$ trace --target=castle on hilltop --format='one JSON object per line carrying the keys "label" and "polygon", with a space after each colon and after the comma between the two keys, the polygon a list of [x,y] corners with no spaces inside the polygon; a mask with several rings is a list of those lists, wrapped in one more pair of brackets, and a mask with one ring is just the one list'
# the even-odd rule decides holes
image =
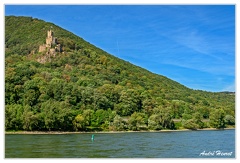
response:
{"label": "castle on hilltop", "polygon": [[47,31],[47,33],[46,44],[40,45],[39,48],[39,52],[46,52],[50,54],[55,54],[57,52],[62,52],[62,49],[61,44],[58,44],[57,39],[58,38],[54,37],[54,34],[52,30],[51,30]]}
{"label": "castle on hilltop", "polygon": [[55,57],[57,52],[62,52],[62,48],[61,44],[59,44],[56,37],[54,37],[54,34],[52,30],[48,30],[50,31],[47,31],[46,44],[40,45],[39,48],[39,52],[41,52],[45,55],[39,57],[37,60],[38,62],[43,63],[50,61],[51,61],[52,56],[53,57]]}

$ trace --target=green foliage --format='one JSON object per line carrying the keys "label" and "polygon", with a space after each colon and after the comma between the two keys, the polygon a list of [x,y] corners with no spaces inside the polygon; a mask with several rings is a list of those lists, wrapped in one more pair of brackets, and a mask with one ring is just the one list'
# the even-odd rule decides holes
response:
{"label": "green foliage", "polygon": [[[211,118],[211,124],[216,127],[223,127],[217,123],[217,113],[211,113],[221,107],[225,113],[223,122],[230,125],[234,123],[235,109],[235,94],[230,94],[225,92],[217,93],[193,90],[163,76],[155,74],[113,56],[85,41],[81,38],[51,23],[48,23],[41,20],[25,17],[5,16],[5,23],[5,130],[31,130],[54,131],[87,131],[91,129],[104,130],[140,130],[148,128],[152,130],[169,129],[175,129],[173,119],[182,119],[189,122],[182,126],[190,128],[202,128],[202,118]],[[63,53],[58,53],[47,62],[41,65],[37,60],[40,56],[44,56],[44,53],[38,53],[39,45],[45,43],[46,33],[51,27],[54,33],[63,47]]]}
{"label": "green foliage", "polygon": [[212,127],[220,129],[221,128],[225,128],[226,122],[225,124],[225,120],[224,117],[225,119],[225,114],[226,114],[224,110],[221,108],[219,109],[215,109],[210,112],[210,124]]}
{"label": "green foliage", "polygon": [[85,117],[80,114],[76,116],[73,122],[74,129],[77,131],[80,130],[82,130],[86,129],[86,121]]}
{"label": "green foliage", "polygon": [[27,105],[24,107],[23,118],[23,129],[26,130],[30,130],[30,131],[38,129],[38,115],[33,113],[33,111],[31,111],[31,107]]}
{"label": "green foliage", "polygon": [[22,105],[18,104],[15,104],[11,105],[6,105],[5,110],[5,129],[8,130],[18,130],[22,129],[23,125],[23,112],[24,110]]}
{"label": "green foliage", "polygon": [[153,114],[149,117],[148,122],[148,128],[151,130],[161,130],[163,128],[160,122],[159,117],[158,115],[154,114]]}
{"label": "green foliage", "polygon": [[184,128],[183,127],[181,122],[180,122],[174,122],[175,128],[176,130]]}
{"label": "green foliage", "polygon": [[117,114],[114,118],[113,123],[113,130],[120,131],[122,131],[126,129],[125,127],[125,123],[123,119],[124,118],[122,118],[118,115]]}
{"label": "green foliage", "polygon": [[194,113],[193,118],[194,123],[198,126],[196,127],[202,129],[204,126],[204,124],[202,120],[202,116],[199,112],[195,112],[197,113]]}
{"label": "green foliage", "polygon": [[182,125],[183,127],[187,129],[195,130],[200,127],[198,127],[198,126],[193,119],[189,119],[187,120],[183,120]]}
{"label": "green foliage", "polygon": [[129,129],[135,131],[140,130],[140,128],[144,126],[146,123],[146,115],[143,113],[134,112],[131,116],[128,121]]}
{"label": "green foliage", "polygon": [[204,126],[203,120],[202,122],[203,117],[200,112],[191,113],[193,112],[188,108],[186,108],[183,114],[182,121],[182,126],[187,129],[195,130],[198,129],[202,129]]}
{"label": "green foliage", "polygon": [[226,115],[224,119],[224,120],[227,126],[228,125],[235,125],[235,120],[234,116],[230,115]]}
{"label": "green foliage", "polygon": [[170,108],[155,108],[153,112],[155,112],[149,117],[148,122],[148,128],[152,130],[170,129],[174,129],[175,127],[175,126],[170,113]]}

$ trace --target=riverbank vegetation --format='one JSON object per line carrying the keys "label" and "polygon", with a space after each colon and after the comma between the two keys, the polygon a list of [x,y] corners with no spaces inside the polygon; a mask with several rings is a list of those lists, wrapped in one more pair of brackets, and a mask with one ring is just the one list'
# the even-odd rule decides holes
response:
{"label": "riverbank vegetation", "polygon": [[[27,17],[6,16],[5,19],[5,130],[44,131],[132,131],[147,130],[180,129],[184,128],[188,129],[217,128],[223,128],[235,125],[235,93],[223,92],[216,93],[190,89],[166,77],[152,73],[139,67],[115,57],[94,46],[75,35],[51,23],[47,23],[40,20]],[[57,54],[48,61],[44,63],[38,63],[37,58],[45,53],[38,53],[38,46],[44,43],[46,37],[46,33],[50,28],[54,31],[55,35],[63,47],[63,52]]]}

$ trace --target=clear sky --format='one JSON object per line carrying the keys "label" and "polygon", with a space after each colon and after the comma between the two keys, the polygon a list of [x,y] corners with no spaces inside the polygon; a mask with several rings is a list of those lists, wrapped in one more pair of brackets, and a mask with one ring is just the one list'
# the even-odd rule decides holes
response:
{"label": "clear sky", "polygon": [[155,73],[163,75],[180,83],[190,88],[211,91],[235,91],[235,5],[57,5],[5,5],[5,15],[25,16],[29,16],[53,23],[81,37],[87,41],[115,56],[128,61]]}

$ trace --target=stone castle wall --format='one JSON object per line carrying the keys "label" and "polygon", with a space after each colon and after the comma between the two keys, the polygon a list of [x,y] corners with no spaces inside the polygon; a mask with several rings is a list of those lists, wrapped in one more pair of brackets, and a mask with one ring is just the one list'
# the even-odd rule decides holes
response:
{"label": "stone castle wall", "polygon": [[48,47],[50,47],[52,46],[50,45],[57,44],[57,40],[54,36],[54,34],[51,30],[47,32],[47,34],[46,43]]}
{"label": "stone castle wall", "polygon": [[41,45],[39,47],[39,52],[43,52],[46,51],[46,47],[47,48],[45,44]]}
{"label": "stone castle wall", "polygon": [[[62,48],[61,44],[58,44],[57,42],[57,38],[54,37],[54,35],[53,31],[49,30],[48,32],[47,30],[46,44],[40,45],[39,48],[39,52],[41,52],[45,53],[45,55],[38,58],[37,61],[41,63],[45,63],[46,62],[51,61],[51,57],[55,57],[56,56],[56,52],[62,52]],[[53,49],[52,46],[55,45],[55,46]]]}
{"label": "stone castle wall", "polygon": [[[55,50],[55,51],[60,52],[62,51],[61,45],[59,44],[57,44],[57,38],[54,37],[54,35],[53,31],[49,30],[48,32],[47,30],[46,44],[40,45],[39,48],[39,52],[44,52],[50,49],[51,49],[52,45],[56,45]],[[51,51],[53,51],[52,49]]]}

